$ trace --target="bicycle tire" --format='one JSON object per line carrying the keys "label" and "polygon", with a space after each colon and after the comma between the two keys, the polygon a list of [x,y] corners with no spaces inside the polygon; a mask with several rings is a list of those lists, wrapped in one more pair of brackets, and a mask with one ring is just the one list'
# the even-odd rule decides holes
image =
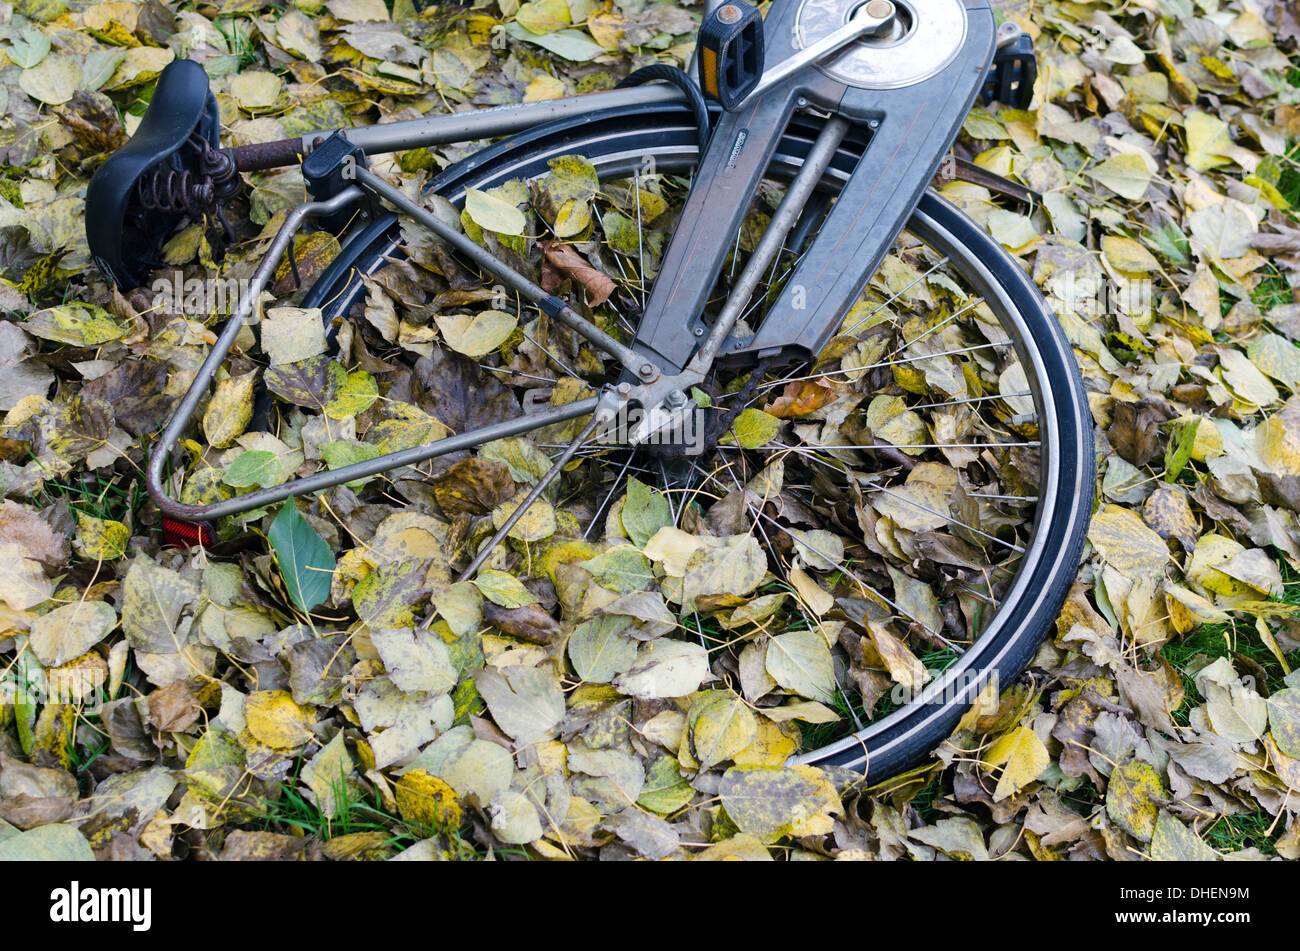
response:
{"label": "bicycle tire", "polygon": [[[1040,432],[1049,444],[1049,463],[1035,514],[1033,542],[992,624],[951,667],[925,687],[920,697],[841,739],[793,757],[792,762],[843,767],[865,773],[871,782],[881,781],[924,760],[950,734],[991,674],[1004,686],[1023,672],[1052,626],[1076,574],[1091,510],[1095,479],[1092,421],[1077,363],[1057,321],[1021,265],[968,216],[933,192],[926,192],[905,230],[954,255],[968,280],[986,297],[998,300],[1017,333],[1014,344],[1022,362],[1035,368],[1036,378],[1030,379]],[[545,174],[548,160],[571,152],[583,155],[607,178],[628,175],[652,154],[660,169],[691,168],[698,155],[694,117],[686,108],[672,105],[610,112],[542,126],[485,149],[441,172],[427,187],[458,205],[468,186],[486,190],[507,180]],[[303,306],[323,307],[327,320],[346,314],[362,290],[358,274],[375,272],[401,250],[395,217],[388,216],[357,232],[304,298]],[[791,125],[776,152],[773,170],[796,170],[816,134],[816,120],[800,119]],[[850,139],[832,164],[826,179],[842,178],[852,166],[860,139]]]}

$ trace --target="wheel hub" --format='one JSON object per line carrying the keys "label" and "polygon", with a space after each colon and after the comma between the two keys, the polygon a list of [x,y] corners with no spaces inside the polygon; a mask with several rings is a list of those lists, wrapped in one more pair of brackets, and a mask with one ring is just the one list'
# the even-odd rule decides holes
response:
{"label": "wheel hub", "polygon": [[[857,88],[889,89],[909,86],[934,76],[955,58],[966,38],[967,16],[962,0],[895,0],[896,18],[888,34],[859,40],[817,68],[832,79]],[[804,0],[796,15],[792,45],[797,49],[803,49],[848,23],[857,11],[872,0]]]}

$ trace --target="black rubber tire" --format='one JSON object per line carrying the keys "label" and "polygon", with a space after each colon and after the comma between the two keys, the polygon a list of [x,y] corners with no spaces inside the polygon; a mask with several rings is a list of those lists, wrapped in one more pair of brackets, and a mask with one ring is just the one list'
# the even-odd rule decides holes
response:
{"label": "black rubber tire", "polygon": [[[853,735],[797,757],[796,762],[839,766],[866,773],[875,783],[920,762],[946,738],[993,675],[1001,688],[1021,674],[1052,627],[1077,572],[1094,496],[1095,470],[1091,414],[1069,342],[1035,286],[1020,266],[985,231],[947,201],[927,191],[906,228],[936,246],[946,243],[968,260],[965,275],[985,294],[1000,294],[1021,326],[1020,360],[1038,368],[1035,397],[1041,439],[1054,445],[1055,464],[1046,469],[1033,534],[1021,571],[989,629],[918,698]],[[458,204],[466,186],[488,188],[510,179],[545,174],[549,158],[573,152],[585,155],[612,177],[640,167],[645,155],[655,155],[660,167],[692,164],[698,152],[695,118],[680,106],[661,106],[642,110],[602,113],[539,127],[487,148],[447,169],[430,182],[429,189]],[[324,307],[327,319],[345,314],[362,290],[358,272],[371,273],[400,251],[395,217],[389,215],[356,232],[304,300],[303,305]],[[816,134],[817,125],[804,119],[793,124],[777,150],[776,164],[797,168]],[[851,136],[828,172],[828,178],[852,168],[863,140]]]}

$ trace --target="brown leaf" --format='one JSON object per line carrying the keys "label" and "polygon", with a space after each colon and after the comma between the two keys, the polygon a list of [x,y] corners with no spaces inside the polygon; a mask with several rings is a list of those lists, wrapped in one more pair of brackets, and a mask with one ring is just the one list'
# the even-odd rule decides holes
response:
{"label": "brown leaf", "polygon": [[610,277],[594,267],[571,246],[554,241],[542,242],[544,256],[543,287],[549,291],[556,289],[561,283],[560,274],[574,279],[586,289],[588,306],[597,306],[607,301],[616,288],[616,284]]}
{"label": "brown leaf", "polygon": [[788,382],[782,394],[762,411],[779,418],[786,418],[804,416],[834,401],[838,396],[826,380],[820,378],[812,380],[800,380]]}
{"label": "brown leaf", "polygon": [[219,861],[284,861],[298,858],[306,845],[306,838],[268,832],[256,831],[235,830],[228,835],[219,857]]}
{"label": "brown leaf", "polygon": [[416,376],[426,392],[419,402],[419,407],[435,418],[455,434],[509,419],[516,419],[520,414],[519,405],[512,391],[481,371],[473,362],[457,354],[438,348],[428,357],[421,358],[416,365]]}
{"label": "brown leaf", "polygon": [[434,481],[434,492],[440,508],[448,517],[460,514],[485,515],[516,494],[516,487],[508,468],[501,463],[476,457],[458,461]]}
{"label": "brown leaf", "polygon": [[144,717],[144,723],[154,729],[158,734],[169,733],[183,733],[196,723],[200,714],[200,709],[197,699],[188,682],[184,680],[178,680],[150,694],[147,698],[148,710]]}
{"label": "brown leaf", "polygon": [[1171,414],[1158,404],[1151,401],[1143,401],[1136,403],[1116,403],[1113,412],[1113,420],[1107,434],[1116,450],[1126,460],[1136,466],[1143,466],[1162,458],[1164,451],[1161,424],[1171,418]]}
{"label": "brown leaf", "polygon": [[483,615],[488,622],[506,634],[539,644],[549,644],[561,633],[561,625],[554,618],[537,604],[533,604],[511,609],[504,608],[485,600],[483,604]]}
{"label": "brown leaf", "polygon": [[68,541],[66,537],[53,531],[48,523],[34,511],[12,501],[6,499],[0,509],[0,544],[12,543],[21,547],[29,557],[42,563],[47,569],[56,570],[64,566],[69,558]]}
{"label": "brown leaf", "polygon": [[142,437],[157,431],[165,421],[178,397],[164,392],[168,378],[168,369],[164,363],[146,358],[124,361],[107,373],[87,383],[83,391],[86,395],[103,400],[112,405],[116,422],[133,435]]}
{"label": "brown leaf", "polygon": [[23,830],[60,822],[70,816],[76,799],[65,797],[39,797],[26,794],[20,794],[16,796],[0,799],[0,818]]}
{"label": "brown leaf", "polygon": [[63,128],[71,132],[87,157],[106,156],[115,151],[127,142],[126,133],[112,100],[102,93],[85,89],[76,92],[70,101],[55,109]]}
{"label": "brown leaf", "polygon": [[1180,489],[1162,486],[1154,491],[1144,503],[1142,513],[1144,521],[1164,539],[1178,539],[1188,553],[1196,547],[1199,526],[1193,514],[1185,492]]}

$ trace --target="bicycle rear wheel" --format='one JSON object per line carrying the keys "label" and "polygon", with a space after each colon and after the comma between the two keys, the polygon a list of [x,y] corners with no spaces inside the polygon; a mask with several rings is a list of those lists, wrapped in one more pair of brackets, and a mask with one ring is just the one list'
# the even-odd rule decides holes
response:
{"label": "bicycle rear wheel", "polygon": [[[833,402],[781,424],[785,433],[755,449],[723,447],[680,479],[659,459],[660,481],[684,500],[671,514],[703,526],[717,505],[740,505],[740,521],[761,540],[772,572],[793,592],[791,568],[816,577],[836,602],[819,616],[801,596],[756,631],[735,638],[696,616],[693,630],[709,647],[714,670],[757,706],[800,697],[793,688],[745,684],[743,650],[769,647],[774,634],[813,627],[833,641],[833,690],[817,697],[843,714],[837,724],[803,728],[800,762],[851,767],[878,781],[919,762],[947,736],[990,678],[1004,686],[1022,672],[1055,619],[1076,572],[1093,496],[1094,466],[1090,415],[1076,363],[1059,326],[1019,264],[969,218],[934,193],[928,192],[830,347],[811,369],[744,384],[744,368],[716,382],[721,393],[773,409],[784,385],[806,383],[834,391]],[[581,155],[620,194],[679,194],[699,158],[694,121],[686,109],[669,107],[598,115],[534,129],[455,164],[431,181],[430,188],[459,207],[468,188],[483,190],[542,175],[560,155]],[[395,219],[388,216],[357,232],[302,302],[333,318],[347,314],[365,290],[359,275],[373,274],[404,252]],[[598,248],[624,292],[622,314],[603,313],[630,326],[656,256],[637,208],[637,253]],[[585,498],[604,498],[594,511],[577,506],[588,519],[600,520],[633,464],[601,450],[577,476]],[[786,132],[769,171],[774,189],[796,172],[817,132],[816,120],[799,119]],[[848,137],[819,188],[829,202],[853,166],[862,138]],[[754,503],[744,487],[775,463],[782,464],[782,492]],[[749,320],[794,265],[756,292]],[[744,235],[737,235],[733,265],[744,258]],[[603,217],[592,238],[610,244]],[[641,478],[656,464],[638,457]],[[715,295],[726,296],[727,267]]]}

